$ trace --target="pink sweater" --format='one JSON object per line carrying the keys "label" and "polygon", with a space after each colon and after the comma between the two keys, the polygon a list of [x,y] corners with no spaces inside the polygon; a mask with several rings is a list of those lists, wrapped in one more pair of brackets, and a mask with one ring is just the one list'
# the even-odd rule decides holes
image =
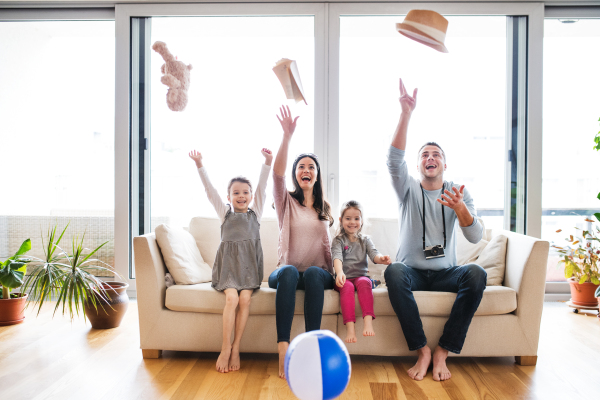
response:
{"label": "pink sweater", "polygon": [[274,185],[274,199],[276,212],[278,217],[279,225],[278,266],[289,265],[295,266],[299,272],[304,272],[309,266],[318,266],[333,275],[333,270],[331,254],[331,242],[329,228],[329,221],[319,219],[314,209],[303,206],[289,194],[286,188],[285,177],[273,173]]}

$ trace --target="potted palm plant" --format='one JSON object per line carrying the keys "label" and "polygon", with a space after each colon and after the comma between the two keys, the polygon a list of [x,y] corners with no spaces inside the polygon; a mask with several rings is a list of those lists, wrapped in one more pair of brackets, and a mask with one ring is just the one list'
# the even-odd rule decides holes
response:
{"label": "potted palm plant", "polygon": [[[81,313],[85,318],[89,319],[93,328],[111,328],[119,325],[127,308],[128,298],[124,299],[122,293],[129,285],[121,282],[104,282],[93,274],[94,271],[101,270],[108,271],[119,276],[112,266],[91,257],[108,242],[104,243],[90,251],[83,246],[85,233],[79,238],[77,234],[73,236],[70,255],[58,246],[68,226],[68,224],[57,237],[57,226],[49,229],[46,244],[42,238],[44,249],[45,259],[38,259],[30,267],[30,274],[25,278],[23,289],[29,293],[29,305],[38,308],[38,315],[44,303],[54,297],[56,301],[54,313],[62,308],[62,315],[68,314],[72,320]],[[95,323],[99,318],[100,324]],[[119,304],[116,308],[112,304]],[[107,324],[106,318],[111,322]]]}
{"label": "potted palm plant", "polygon": [[15,254],[0,264],[0,284],[2,287],[2,299],[0,299],[0,326],[12,325],[20,323],[25,319],[24,312],[23,312],[26,305],[27,293],[11,293],[11,290],[20,287],[23,283],[23,278],[25,274],[27,263],[32,260],[22,257],[22,256],[31,249],[31,243],[30,239],[26,239]]}
{"label": "potted palm plant", "polygon": [[[600,227],[591,227],[590,231],[574,228],[581,232],[581,236],[575,236],[571,235],[565,239],[571,245],[563,246],[552,245],[563,258],[558,265],[564,265],[564,273],[569,282],[572,296],[571,301],[575,306],[594,307],[598,305],[598,300],[595,295],[595,291],[600,285],[600,272],[599,268],[600,246]],[[586,218],[585,222],[594,222],[593,220]]]}

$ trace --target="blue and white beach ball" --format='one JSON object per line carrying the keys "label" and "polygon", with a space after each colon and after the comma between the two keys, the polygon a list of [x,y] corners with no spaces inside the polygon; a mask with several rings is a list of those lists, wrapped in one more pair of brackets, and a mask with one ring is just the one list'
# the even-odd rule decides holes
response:
{"label": "blue and white beach ball", "polygon": [[341,395],[348,385],[351,374],[351,361],[345,345],[339,337],[329,330],[317,330],[298,335],[291,343],[287,351],[285,359],[285,373],[288,384],[293,393],[301,400],[325,400],[332,399]]}

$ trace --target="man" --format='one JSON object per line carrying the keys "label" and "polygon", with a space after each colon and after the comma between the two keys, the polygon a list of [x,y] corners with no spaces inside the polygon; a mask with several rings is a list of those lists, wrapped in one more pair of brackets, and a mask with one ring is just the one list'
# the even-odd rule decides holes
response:
{"label": "man", "polygon": [[[449,380],[451,375],[446,365],[447,352],[460,353],[472,318],[480,303],[486,283],[487,274],[480,266],[473,264],[456,267],[456,239],[454,231],[457,221],[465,236],[472,244],[481,241],[483,228],[477,220],[472,198],[463,186],[444,181],[443,176],[446,166],[445,154],[438,144],[431,142],[425,144],[419,151],[418,169],[420,181],[409,175],[405,158],[408,124],[417,101],[417,88],[410,97],[400,79],[400,101],[402,112],[388,154],[388,167],[399,203],[400,217],[399,249],[394,263],[388,266],[385,275],[390,301],[397,315],[410,350],[418,352],[418,362],[407,372],[411,378],[417,380],[423,379],[433,358],[433,378],[437,381]],[[440,340],[432,355],[426,339],[413,291],[457,292],[456,299]]]}

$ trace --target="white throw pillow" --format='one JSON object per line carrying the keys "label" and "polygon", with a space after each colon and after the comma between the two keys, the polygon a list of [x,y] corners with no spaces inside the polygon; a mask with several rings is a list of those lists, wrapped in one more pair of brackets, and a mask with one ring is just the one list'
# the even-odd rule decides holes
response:
{"label": "white throw pillow", "polygon": [[483,230],[484,234],[483,238],[477,243],[471,243],[467,240],[463,234],[462,229],[457,225],[456,229],[457,257],[457,265],[463,265],[475,262],[483,250],[489,242],[485,238],[485,227],[482,219],[478,218]]}
{"label": "white throw pillow", "polygon": [[188,232],[182,229],[172,228],[165,224],[162,224],[156,227],[155,232],[157,242],[160,248],[166,265],[176,284],[181,285],[188,285],[212,281],[212,271],[209,265],[205,263],[196,244],[194,237]]}
{"label": "white throw pillow", "polygon": [[505,273],[506,257],[507,244],[508,238],[504,235],[498,235],[493,237],[486,247],[483,250],[475,263],[479,265],[487,271],[487,281],[486,286],[501,286],[503,282]]}

